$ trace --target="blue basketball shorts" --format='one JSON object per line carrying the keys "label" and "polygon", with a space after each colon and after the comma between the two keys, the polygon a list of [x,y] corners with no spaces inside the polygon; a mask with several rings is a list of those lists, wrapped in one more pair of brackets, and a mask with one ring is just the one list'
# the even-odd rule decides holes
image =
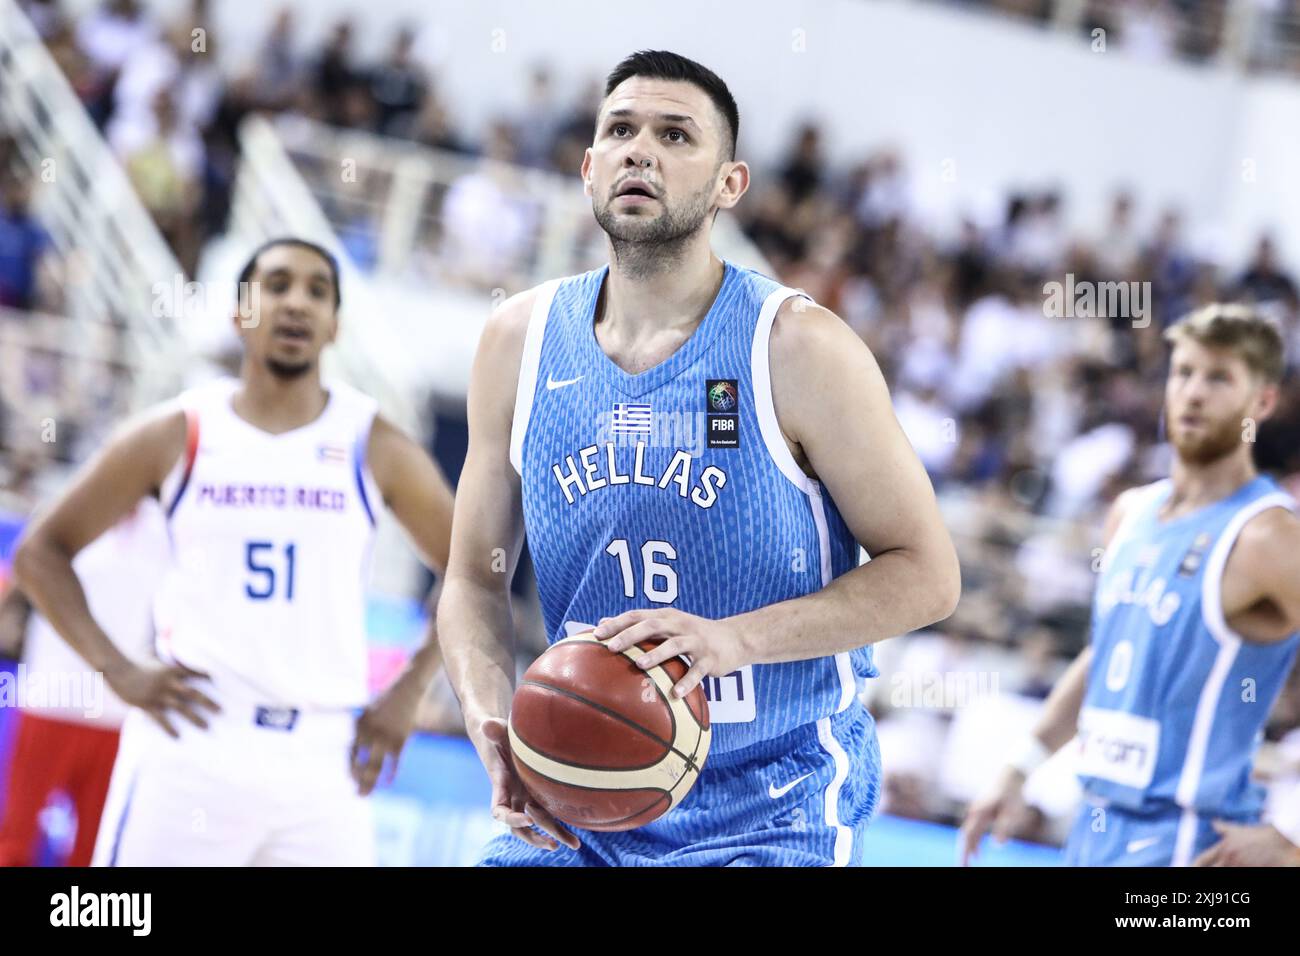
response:
{"label": "blue basketball shorts", "polygon": [[[1064,850],[1063,865],[1084,867],[1127,866],[1161,867],[1190,865],[1196,857],[1221,839],[1211,824],[1218,816],[1179,808],[1147,813],[1139,813],[1091,798],[1086,798],[1068,837]],[[1256,822],[1255,817],[1233,820],[1242,823]]]}

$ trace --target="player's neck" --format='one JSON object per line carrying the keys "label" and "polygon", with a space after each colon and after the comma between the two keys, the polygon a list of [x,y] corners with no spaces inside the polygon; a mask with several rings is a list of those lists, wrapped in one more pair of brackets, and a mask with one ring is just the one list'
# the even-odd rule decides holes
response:
{"label": "player's neck", "polygon": [[1165,518],[1193,511],[1225,498],[1259,475],[1247,447],[1208,464],[1192,464],[1175,457],[1171,473],[1173,489],[1163,509]]}
{"label": "player's neck", "polygon": [[287,432],[309,424],[321,415],[328,401],[328,392],[323,388],[318,367],[296,378],[283,378],[246,360],[241,371],[241,383],[232,397],[232,407],[237,415],[256,427],[273,434]]}
{"label": "player's neck", "polygon": [[724,275],[724,264],[705,243],[699,250],[674,259],[663,268],[651,270],[622,268],[616,258],[612,258],[609,272],[600,294],[596,317],[602,339],[623,345],[639,342],[659,331],[676,327],[694,328],[705,316],[716,297]]}

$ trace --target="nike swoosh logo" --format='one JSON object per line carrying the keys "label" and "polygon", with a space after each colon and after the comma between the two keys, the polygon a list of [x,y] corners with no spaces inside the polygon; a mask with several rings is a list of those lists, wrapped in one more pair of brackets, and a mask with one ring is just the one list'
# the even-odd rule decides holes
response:
{"label": "nike swoosh logo", "polygon": [[813,775],[812,771],[778,788],[771,784],[769,784],[768,796],[773,799],[778,799],[783,796],[805,779]]}
{"label": "nike swoosh logo", "polygon": [[548,372],[547,386],[548,390],[552,390],[558,388],[573,384],[579,381],[584,377],[582,375],[572,379],[560,381],[553,381]]}
{"label": "nike swoosh logo", "polygon": [[1159,842],[1162,838],[1158,836],[1154,837],[1130,841],[1126,847],[1126,853],[1136,853],[1153,845]]}

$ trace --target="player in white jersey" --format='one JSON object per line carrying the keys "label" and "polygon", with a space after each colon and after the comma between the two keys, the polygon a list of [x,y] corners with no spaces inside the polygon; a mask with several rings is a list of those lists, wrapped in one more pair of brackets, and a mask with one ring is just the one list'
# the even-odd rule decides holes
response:
{"label": "player in white jersey", "polygon": [[[233,320],[245,346],[240,378],[193,389],[128,425],[80,472],[62,496],[34,520],[14,559],[17,582],[58,631],[134,710],[127,718],[96,851],[96,863],[114,865],[370,864],[375,851],[366,801],[386,763],[394,766],[439,661],[434,630],[393,685],[368,705],[363,591],[376,508],[388,505],[430,568],[445,568],[452,506],[450,488],[426,453],[376,411],[375,402],[349,387],[321,381],[319,354],[338,334],[338,267],[327,251],[304,241],[284,238],[260,247],[241,274],[242,316]],[[145,496],[157,496],[168,516],[173,556],[155,605],[159,665],[141,666],[124,657],[93,618],[72,565],[73,557]]]}

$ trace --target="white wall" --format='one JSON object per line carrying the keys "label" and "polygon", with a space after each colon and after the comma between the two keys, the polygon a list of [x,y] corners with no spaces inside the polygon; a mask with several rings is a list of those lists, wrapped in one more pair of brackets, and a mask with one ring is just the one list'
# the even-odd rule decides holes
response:
{"label": "white wall", "polygon": [[[566,96],[604,73],[629,51],[650,47],[670,48],[708,64],[730,84],[742,108],[742,153],[761,164],[780,156],[793,125],[811,116],[825,123],[831,156],[846,163],[887,142],[903,149],[921,205],[942,226],[961,208],[993,208],[1009,186],[1061,185],[1073,224],[1087,228],[1098,222],[1116,185],[1134,188],[1147,221],[1168,203],[1181,207],[1199,244],[1237,264],[1261,228],[1274,228],[1287,260],[1300,264],[1300,133],[1300,85],[1286,79],[1247,80],[1228,70],[1139,61],[1116,49],[1093,53],[1086,42],[977,13],[905,0],[755,0],[726,4],[713,0],[664,0],[652,5],[605,4],[582,0],[482,0],[297,0],[303,46],[314,48],[338,16],[352,15],[363,51],[379,52],[398,22],[412,21],[422,28],[421,49],[434,64],[458,123],[472,131],[519,104],[530,66],[549,62]],[[215,0],[215,34],[225,63],[250,56],[280,4],[257,0]],[[186,8],[179,0],[155,0],[149,5],[168,15]]]}

